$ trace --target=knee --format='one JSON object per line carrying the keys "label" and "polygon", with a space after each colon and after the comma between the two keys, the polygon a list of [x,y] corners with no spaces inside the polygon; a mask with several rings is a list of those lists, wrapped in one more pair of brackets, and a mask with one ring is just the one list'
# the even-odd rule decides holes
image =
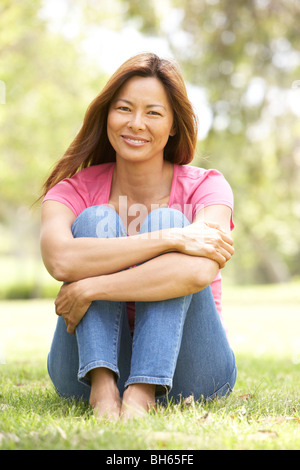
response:
{"label": "knee", "polygon": [[177,209],[167,208],[158,208],[151,211],[143,223],[141,229],[139,233],[150,232],[167,228],[181,227],[181,228],[191,224],[190,223],[183,213]]}
{"label": "knee", "polygon": [[100,205],[98,206],[92,206],[84,210],[75,220],[72,227],[72,233],[75,238],[83,237],[104,238],[109,238],[122,236],[126,236],[126,231],[120,218],[116,211],[111,207],[107,205]]}

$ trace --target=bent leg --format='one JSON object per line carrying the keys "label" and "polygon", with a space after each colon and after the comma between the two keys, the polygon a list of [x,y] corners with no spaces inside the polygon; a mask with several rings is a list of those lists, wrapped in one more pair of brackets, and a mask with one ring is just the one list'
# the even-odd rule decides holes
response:
{"label": "bent leg", "polygon": [[[130,377],[126,383],[126,387],[134,383],[143,383],[156,384],[157,396],[163,387],[169,390],[169,396],[177,401],[182,397],[194,395],[195,399],[202,397],[208,399],[226,394],[233,388],[236,378],[236,368],[234,355],[229,345],[226,334],[217,311],[210,286],[196,294],[158,302],[136,302],[136,314]],[[149,214],[142,227],[140,232],[158,230],[163,228],[182,227],[190,224],[181,212],[171,209],[159,209]]]}
{"label": "bent leg", "polygon": [[[63,318],[59,317],[48,359],[48,371],[56,389],[61,396],[88,399],[90,395],[90,371],[98,367],[105,367],[113,371],[120,379],[118,385],[121,393],[123,392],[125,379],[124,374],[129,371],[131,340],[128,323],[125,313],[125,303],[100,301],[92,303],[86,314],[76,329],[76,337],[67,333]],[[75,221],[72,228],[74,237],[103,237],[126,236],[126,232],[117,214],[110,208],[106,206],[94,206],[83,211]],[[120,349],[121,349],[120,361],[124,372],[120,375],[118,362]]]}
{"label": "bent leg", "polygon": [[217,396],[221,397],[231,392],[235,384],[237,372],[234,354],[230,347],[225,331],[216,308],[210,286],[200,292],[194,294],[187,313],[182,338],[181,345],[173,381],[173,388],[168,398],[172,399],[176,402],[181,399],[193,395],[195,400],[203,399],[208,400],[215,398]]}
{"label": "bent leg", "polygon": [[[59,316],[57,323],[48,357],[47,364],[48,372],[52,382],[58,394],[64,398],[74,398],[80,400],[89,401],[91,389],[89,381],[84,382],[78,381],[79,359],[78,346],[76,336],[69,334],[63,318]],[[117,385],[121,396],[123,395],[126,381],[129,375],[131,354],[132,340],[129,326],[127,321],[123,321],[120,343],[120,348],[118,365],[120,376]]]}
{"label": "bent leg", "polygon": [[79,382],[77,378],[79,363],[78,347],[76,337],[68,333],[63,317],[59,317],[57,323],[49,354],[47,363],[48,371],[50,377],[58,394],[62,397],[67,398],[83,399],[85,401],[89,401],[90,391],[90,386],[87,386]]}
{"label": "bent leg", "polygon": [[[185,296],[177,298],[163,301],[149,302],[136,302],[135,323],[135,328],[134,332],[130,375],[125,385],[126,387],[135,384],[140,383],[156,385],[156,396],[171,388],[178,355],[181,343],[182,334],[186,316],[192,296]],[[157,209],[152,211],[143,223],[140,232],[142,233],[159,230],[164,228],[183,227],[189,223],[181,212],[173,209]]]}

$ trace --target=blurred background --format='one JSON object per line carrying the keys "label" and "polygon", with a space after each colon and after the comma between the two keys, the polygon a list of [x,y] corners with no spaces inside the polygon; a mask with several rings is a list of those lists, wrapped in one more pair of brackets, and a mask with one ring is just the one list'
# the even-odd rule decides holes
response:
{"label": "blurred background", "polygon": [[43,267],[39,250],[40,202],[36,203],[43,183],[53,165],[64,152],[80,128],[86,108],[118,66],[131,56],[142,51],[152,51],[160,55],[175,58],[180,64],[190,96],[199,117],[200,129],[197,151],[193,164],[206,168],[215,168],[222,172],[230,183],[235,194],[234,231],[236,254],[224,271],[223,277],[230,285],[273,284],[300,281],[300,0],[292,0],[147,0],[0,0],[0,299],[55,297],[58,286]]}

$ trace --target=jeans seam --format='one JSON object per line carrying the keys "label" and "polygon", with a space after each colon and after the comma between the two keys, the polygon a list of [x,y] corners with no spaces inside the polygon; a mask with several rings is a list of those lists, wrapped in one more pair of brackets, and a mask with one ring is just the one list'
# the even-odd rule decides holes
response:
{"label": "jeans seam", "polygon": [[[183,313],[186,301],[186,300],[188,296],[185,296],[181,299],[183,300],[181,308],[180,317],[180,324],[178,329],[176,347],[174,351],[173,352],[173,361],[172,365],[173,371],[173,377],[175,371],[178,355],[180,347],[180,342],[179,340],[181,335],[182,338],[183,328],[184,326]],[[175,361],[175,357],[176,355],[176,359]]]}
{"label": "jeans seam", "polygon": [[118,363],[118,358],[119,350],[118,352],[119,347],[118,346],[120,342],[121,325],[122,315],[122,304],[123,303],[119,302],[119,305],[118,310],[119,308],[118,314],[116,318],[115,328],[114,343],[114,361],[117,366]]}
{"label": "jeans seam", "polygon": [[[118,348],[120,337],[121,330],[120,330],[122,315],[122,302],[118,302],[118,313],[116,316],[116,320],[114,326],[113,350],[113,363],[105,361],[98,359],[94,361],[88,363],[81,367],[78,373],[78,379],[83,379],[89,371],[95,368],[101,367],[105,367],[111,369],[116,373],[119,378],[120,374],[118,367]],[[88,380],[82,383],[90,382]],[[90,366],[93,365],[93,367]]]}

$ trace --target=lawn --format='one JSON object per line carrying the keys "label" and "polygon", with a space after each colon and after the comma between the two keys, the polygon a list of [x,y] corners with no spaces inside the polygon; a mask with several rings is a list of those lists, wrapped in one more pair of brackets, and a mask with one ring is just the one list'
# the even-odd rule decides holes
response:
{"label": "lawn", "polygon": [[216,449],[237,450],[263,450],[300,449],[300,284],[295,284],[276,286],[235,288],[228,286],[223,295],[224,316],[232,346],[236,353],[238,368],[238,379],[234,391],[228,398],[205,405],[189,401],[180,405],[159,409],[145,419],[128,423],[97,423],[88,406],[59,399],[52,387],[46,371],[46,358],[56,320],[52,300],[0,301],[0,449],[67,449],[132,450],[212,450]]}

